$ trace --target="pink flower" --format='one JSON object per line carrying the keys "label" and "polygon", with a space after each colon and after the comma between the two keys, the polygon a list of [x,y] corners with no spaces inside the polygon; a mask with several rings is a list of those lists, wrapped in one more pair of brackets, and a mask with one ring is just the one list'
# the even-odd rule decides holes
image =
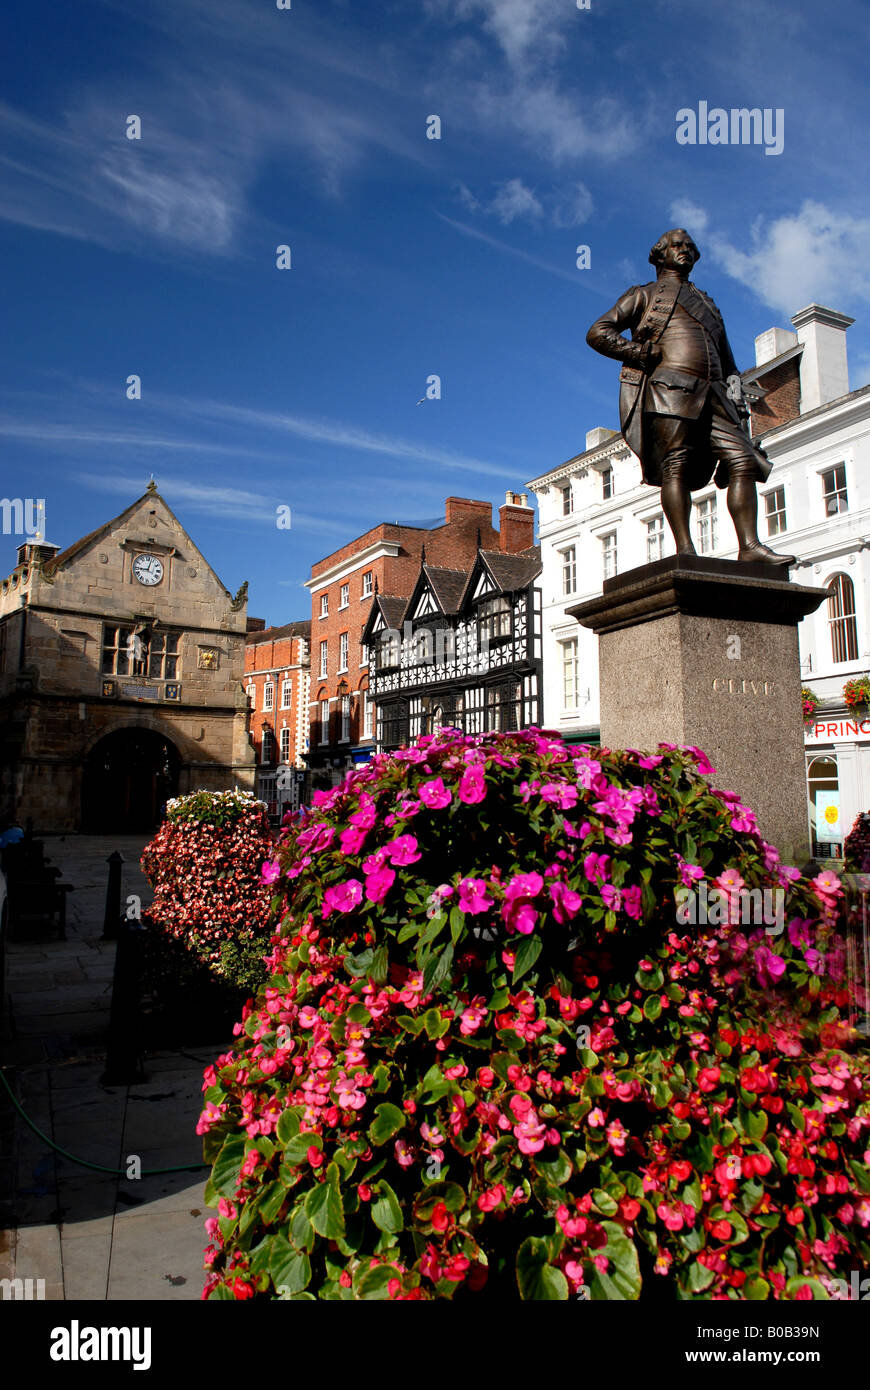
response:
{"label": "pink flower", "polygon": [[275,860],[267,860],[262,864],[261,871],[261,882],[265,884],[270,884],[276,881],[280,875],[281,869],[279,861]]}
{"label": "pink flower", "polygon": [[553,914],[555,920],[561,924],[576,917],[582,907],[582,897],[580,893],[570,889],[561,881],[557,880],[549,885],[549,891],[554,905]]}
{"label": "pink flower", "polygon": [[706,776],[707,775],[715,774],[716,770],[710,762],[706,754],[700,749],[694,746],[686,746],[685,751],[691,754],[694,758],[697,764],[699,773]]}
{"label": "pink flower", "polygon": [[405,1140],[395,1140],[394,1149],[396,1159],[400,1166],[406,1168],[412,1166],[415,1161],[414,1155]]}
{"label": "pink flower", "polygon": [[463,1036],[470,1036],[478,1029],[485,1020],[487,1011],[482,995],[479,1001],[477,1000],[463,1010],[461,1017],[460,1032]]}
{"label": "pink flower", "polygon": [[601,882],[606,878],[611,856],[595,852],[591,852],[584,857],[584,874],[590,882]]}
{"label": "pink flower", "polygon": [[625,1151],[625,1144],[628,1137],[628,1132],[619,1120],[615,1120],[605,1128],[605,1136],[609,1145],[617,1155],[622,1156]]}
{"label": "pink flower", "polygon": [[484,767],[478,765],[474,765],[466,769],[459,783],[458,794],[460,801],[466,804],[477,804],[483,801],[486,795],[486,788]]}
{"label": "pink flower", "polygon": [[392,864],[399,866],[404,866],[412,864],[421,858],[421,854],[418,849],[418,842],[415,836],[408,834],[399,837],[386,845],[387,856]]}
{"label": "pink flower", "polygon": [[500,1183],[492,1188],[485,1191],[478,1199],[477,1204],[479,1209],[485,1212],[491,1211],[505,1201],[506,1197],[505,1189]]}
{"label": "pink flower", "polygon": [[755,951],[755,962],[757,978],[762,987],[771,987],[782,976],[786,968],[786,960],[770,951],[768,947],[762,946]]}
{"label": "pink flower", "polygon": [[824,900],[834,900],[843,893],[842,883],[836,874],[830,870],[824,870],[810,881],[818,897]]}
{"label": "pink flower", "polygon": [[461,881],[459,885],[459,908],[464,914],[476,915],[486,912],[493,903],[493,899],[487,895],[487,884],[483,879],[467,878]]}
{"label": "pink flower", "polygon": [[342,912],[349,912],[361,902],[363,897],[363,885],[358,879],[349,879],[344,883],[328,888],[325,893],[321,917],[326,918],[334,911]]}
{"label": "pink flower", "polygon": [[348,855],[357,853],[364,843],[367,833],[365,829],[355,827],[349,827],[343,831],[340,837],[340,844],[342,853]]}
{"label": "pink flower", "polygon": [[384,867],[368,874],[365,881],[365,895],[368,900],[374,903],[381,903],[397,877],[394,869]]}
{"label": "pink flower", "polygon": [[430,809],[443,809],[451,803],[452,797],[450,790],[446,788],[442,778],[438,777],[422,784],[418,794],[421,801]]}
{"label": "pink flower", "polygon": [[541,789],[541,796],[544,801],[555,805],[562,810],[569,810],[577,804],[578,794],[576,786],[570,783],[560,782],[544,783]]}

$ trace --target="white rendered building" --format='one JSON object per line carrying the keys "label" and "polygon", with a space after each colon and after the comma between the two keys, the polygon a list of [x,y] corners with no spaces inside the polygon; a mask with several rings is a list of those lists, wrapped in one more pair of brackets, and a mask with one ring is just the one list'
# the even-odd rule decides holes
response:
{"label": "white rendered building", "polygon": [[[793,582],[829,588],[830,598],[799,625],[802,681],[822,701],[815,719],[807,724],[808,810],[815,853],[837,856],[857,813],[870,808],[870,708],[851,709],[843,698],[843,683],[870,670],[870,617],[868,613],[868,548],[870,544],[870,386],[849,392],[845,331],[854,320],[814,303],[792,317],[793,332],[773,327],[756,339],[756,366],[742,374],[752,405],[752,428],[774,464],[770,477],[759,489],[759,535],[764,542],[799,558],[791,573]],[[601,593],[603,579],[674,553],[674,544],[661,509],[659,490],[641,483],[640,464],[617,432],[600,428],[588,432],[585,451],[527,484],[538,497],[542,562],[544,723],[572,741],[598,741],[599,717],[597,637],[567,616],[566,609]],[[737,546],[724,491],[711,484],[693,495],[692,529],[698,553],[736,559]]]}

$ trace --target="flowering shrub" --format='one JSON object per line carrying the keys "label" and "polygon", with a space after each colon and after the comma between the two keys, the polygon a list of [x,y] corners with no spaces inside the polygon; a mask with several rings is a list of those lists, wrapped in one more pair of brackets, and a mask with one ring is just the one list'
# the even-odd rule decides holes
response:
{"label": "flowering shrub", "polygon": [[807,687],[803,687],[801,691],[802,706],[804,719],[808,720],[812,719],[820,703],[819,698],[814,691]]}
{"label": "flowering shrub", "polygon": [[852,708],[864,705],[870,704],[870,677],[866,675],[845,682],[843,689],[843,696],[846,704]]}
{"label": "flowering shrub", "polygon": [[272,891],[262,874],[262,865],[272,857],[274,844],[264,804],[248,793],[232,790],[219,793],[200,791],[167,802],[167,818],[143,852],[140,864],[155,894],[147,916],[157,930],[180,941],[195,958],[226,979],[255,988],[264,977],[263,952],[268,949],[269,921]]}
{"label": "flowering shrub", "polygon": [[[760,839],[752,811],[698,774],[713,772],[701,750],[662,745],[655,755],[572,747],[540,731],[470,737],[449,730],[355,770],[283,839],[276,869],[284,911],[270,960],[272,976],[243,1014],[234,1046],[206,1070],[200,1132],[211,1172],[207,1299],[648,1298],[825,1298],[833,1277],[870,1261],[867,1063],[850,1051],[843,945],[836,932],[840,880],[828,870],[806,882]],[[783,894],[782,930],[746,920],[752,888]],[[709,882],[728,909],[710,916],[674,899]]]}
{"label": "flowering shrub", "polygon": [[846,872],[857,873],[870,873],[870,813],[864,812],[858,814],[844,844],[844,866]]}

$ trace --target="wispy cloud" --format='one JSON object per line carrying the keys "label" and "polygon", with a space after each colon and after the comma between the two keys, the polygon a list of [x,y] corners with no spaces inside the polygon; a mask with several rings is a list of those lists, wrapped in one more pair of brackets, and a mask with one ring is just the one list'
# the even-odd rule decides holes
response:
{"label": "wispy cloud", "polygon": [[495,194],[490,198],[477,197],[464,183],[460,185],[459,196],[464,205],[472,212],[495,216],[504,226],[518,220],[526,220],[534,224],[547,220],[559,228],[579,226],[590,218],[594,209],[593,197],[584,183],[578,182],[540,193],[527,185],[522,178],[516,177],[496,185]]}
{"label": "wispy cloud", "polygon": [[[159,490],[170,504],[184,504],[190,511],[206,515],[231,518],[242,523],[265,523],[275,528],[278,505],[288,505],[286,497],[195,481],[169,475],[156,479]],[[77,482],[95,491],[124,496],[129,500],[141,494],[143,490],[141,478],[123,474],[78,472],[74,476]],[[291,527],[321,531],[332,534],[345,531],[347,525],[334,518],[317,517],[291,508]]]}
{"label": "wispy cloud", "polygon": [[[543,271],[569,281],[576,287],[600,293],[597,286],[590,282],[587,273],[578,271],[572,273],[548,262],[542,258],[511,245],[477,229],[439,212],[435,214],[449,225],[462,234],[492,246],[500,251],[513,256]],[[569,252],[573,253],[573,248],[568,248]]]}

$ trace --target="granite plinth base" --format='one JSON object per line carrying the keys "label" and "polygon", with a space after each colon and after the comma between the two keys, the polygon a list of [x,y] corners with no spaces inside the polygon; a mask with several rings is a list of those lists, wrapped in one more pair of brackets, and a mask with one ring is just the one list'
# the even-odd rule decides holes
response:
{"label": "granite plinth base", "polygon": [[800,667],[797,623],[825,600],[826,590],[789,584],[784,570],[771,572],[769,567],[697,557],[673,556],[606,581],[602,596],[567,611],[599,636],[601,742],[603,746],[653,751],[660,742],[701,747],[716,769],[711,785],[736,792],[755,812],[762,835],[779,849],[786,862],[803,864],[810,858]]}

